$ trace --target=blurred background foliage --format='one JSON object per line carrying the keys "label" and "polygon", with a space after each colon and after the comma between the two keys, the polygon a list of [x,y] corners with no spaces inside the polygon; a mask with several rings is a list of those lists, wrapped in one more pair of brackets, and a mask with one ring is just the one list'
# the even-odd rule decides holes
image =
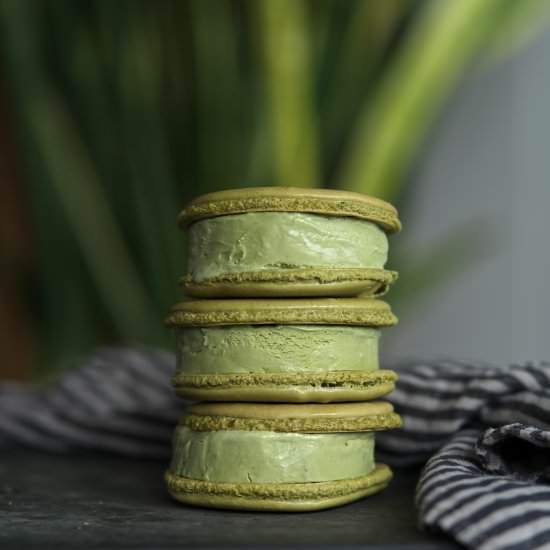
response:
{"label": "blurred background foliage", "polygon": [[[160,321],[180,295],[176,282],[183,271],[183,238],[174,225],[177,212],[193,196],[218,189],[264,185],[329,186],[370,194],[405,205],[407,175],[438,111],[469,67],[494,61],[524,43],[549,18],[550,0],[54,0],[0,0],[3,88],[17,143],[15,153],[25,186],[20,194],[27,241],[32,249],[31,260],[13,251],[17,248],[4,237],[0,242],[3,296],[15,296],[30,325],[35,375],[49,374],[67,358],[103,343],[123,342],[165,346],[171,342]],[[443,237],[436,247],[421,256],[396,250],[391,264],[403,273],[391,299],[400,303],[471,260],[476,253],[476,228],[469,227],[463,232]]]}

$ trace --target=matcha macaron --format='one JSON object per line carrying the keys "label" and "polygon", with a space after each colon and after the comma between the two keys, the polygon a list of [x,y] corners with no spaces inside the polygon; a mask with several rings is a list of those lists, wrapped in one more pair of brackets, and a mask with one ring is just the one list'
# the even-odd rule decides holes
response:
{"label": "matcha macaron", "polygon": [[343,505],[383,489],[393,476],[387,466],[374,464],[374,431],[399,427],[402,422],[389,403],[372,401],[367,403],[313,404],[200,403],[193,406],[175,430],[173,458],[165,478],[171,496],[182,502],[207,507],[273,511],[308,511]]}
{"label": "matcha macaron", "polygon": [[216,192],[199,197],[190,203],[179,216],[179,225],[188,231],[187,273],[181,281],[185,294],[196,297],[269,297],[382,295],[396,277],[396,273],[384,269],[388,254],[387,234],[401,230],[397,212],[393,206],[381,200],[356,193],[323,189],[303,189],[283,187],[265,187]]}
{"label": "matcha macaron", "polygon": [[369,400],[389,393],[394,387],[396,375],[392,370],[379,370],[378,347],[380,328],[393,325],[398,321],[384,301],[367,298],[312,298],[299,299],[198,300],[180,303],[174,307],[166,322],[176,331],[177,349],[177,368],[173,383],[179,395],[192,400],[207,401],[314,402],[322,403]]}

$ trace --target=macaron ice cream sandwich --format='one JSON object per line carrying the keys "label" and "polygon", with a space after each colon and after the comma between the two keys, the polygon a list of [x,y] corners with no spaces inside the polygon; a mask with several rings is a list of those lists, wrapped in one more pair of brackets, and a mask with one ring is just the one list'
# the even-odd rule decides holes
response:
{"label": "macaron ice cream sandwich", "polygon": [[396,375],[392,370],[379,370],[378,345],[381,328],[394,325],[398,321],[384,301],[366,298],[317,298],[313,299],[291,299],[203,300],[183,302],[174,307],[166,322],[176,332],[177,369],[173,381],[177,393],[184,398],[209,401],[313,402],[321,403],[370,400],[389,393],[394,387]]}
{"label": "macaron ice cream sandwich", "polygon": [[374,431],[399,427],[402,422],[389,403],[375,401],[363,403],[316,404],[214,403],[201,403],[192,406],[175,431],[173,459],[164,479],[170,494],[180,502],[208,507],[271,511],[309,511],[342,505],[384,489],[393,475],[387,466],[374,463]]}
{"label": "macaron ice cream sandwich", "polygon": [[177,361],[173,384],[178,395],[191,401],[174,433],[172,461],[164,477],[169,494],[182,503],[206,507],[264,511],[312,511],[343,505],[382,490],[393,477],[388,466],[375,463],[375,432],[401,427],[401,420],[390,403],[379,400],[394,389],[397,373],[379,367],[379,342],[381,330],[398,322],[389,305],[380,299],[398,276],[385,268],[388,255],[388,235],[401,229],[396,209],[384,201],[355,193],[331,190],[271,187],[238,189],[213,193],[196,198],[182,212],[177,221],[187,234],[187,267],[180,284],[191,300],[175,304],[165,322],[175,332]]}
{"label": "macaron ice cream sandwich", "polygon": [[384,201],[356,193],[323,189],[303,189],[283,187],[264,187],[216,192],[198,197],[183,210],[178,219],[179,225],[188,232],[187,272],[181,282],[184,292],[193,297],[216,298],[239,297],[278,297],[382,295],[396,278],[396,273],[384,269],[388,254],[388,234],[399,231],[401,226],[395,208]]}

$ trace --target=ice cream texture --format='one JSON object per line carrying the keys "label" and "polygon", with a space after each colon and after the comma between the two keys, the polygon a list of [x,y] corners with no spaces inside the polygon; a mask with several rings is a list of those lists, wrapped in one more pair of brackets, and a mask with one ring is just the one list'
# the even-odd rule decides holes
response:
{"label": "ice cream texture", "polygon": [[188,270],[193,281],[200,282],[226,274],[261,271],[282,271],[290,269],[319,268],[384,268],[388,254],[388,240],[385,232],[373,222],[349,217],[329,216],[291,212],[252,212],[209,218],[197,221],[189,226]]}
{"label": "ice cream texture", "polygon": [[188,478],[226,483],[296,483],[329,481],[355,478],[369,474],[374,469],[374,435],[370,433],[336,433],[316,434],[229,430],[206,432],[196,432],[185,426],[178,426],[175,433],[173,457],[170,470],[176,475]]}
{"label": "ice cream texture", "polygon": [[378,345],[380,330],[368,327],[308,325],[246,325],[222,327],[189,327],[177,329],[178,371],[189,374],[270,373],[319,373],[333,371],[373,371],[378,369]]}

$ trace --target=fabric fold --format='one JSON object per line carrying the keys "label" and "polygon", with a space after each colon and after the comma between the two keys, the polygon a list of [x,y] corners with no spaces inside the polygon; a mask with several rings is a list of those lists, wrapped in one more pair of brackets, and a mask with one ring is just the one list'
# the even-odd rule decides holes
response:
{"label": "fabric fold", "polygon": [[486,550],[532,550],[550,547],[550,380],[550,367],[548,363],[517,365],[504,368],[446,360],[427,363],[419,362],[409,363],[396,369],[400,376],[396,391],[388,397],[402,416],[405,428],[390,434],[382,432],[377,439],[377,456],[393,465],[409,466],[426,462],[420,477],[415,498],[420,527],[446,534],[467,548]]}

